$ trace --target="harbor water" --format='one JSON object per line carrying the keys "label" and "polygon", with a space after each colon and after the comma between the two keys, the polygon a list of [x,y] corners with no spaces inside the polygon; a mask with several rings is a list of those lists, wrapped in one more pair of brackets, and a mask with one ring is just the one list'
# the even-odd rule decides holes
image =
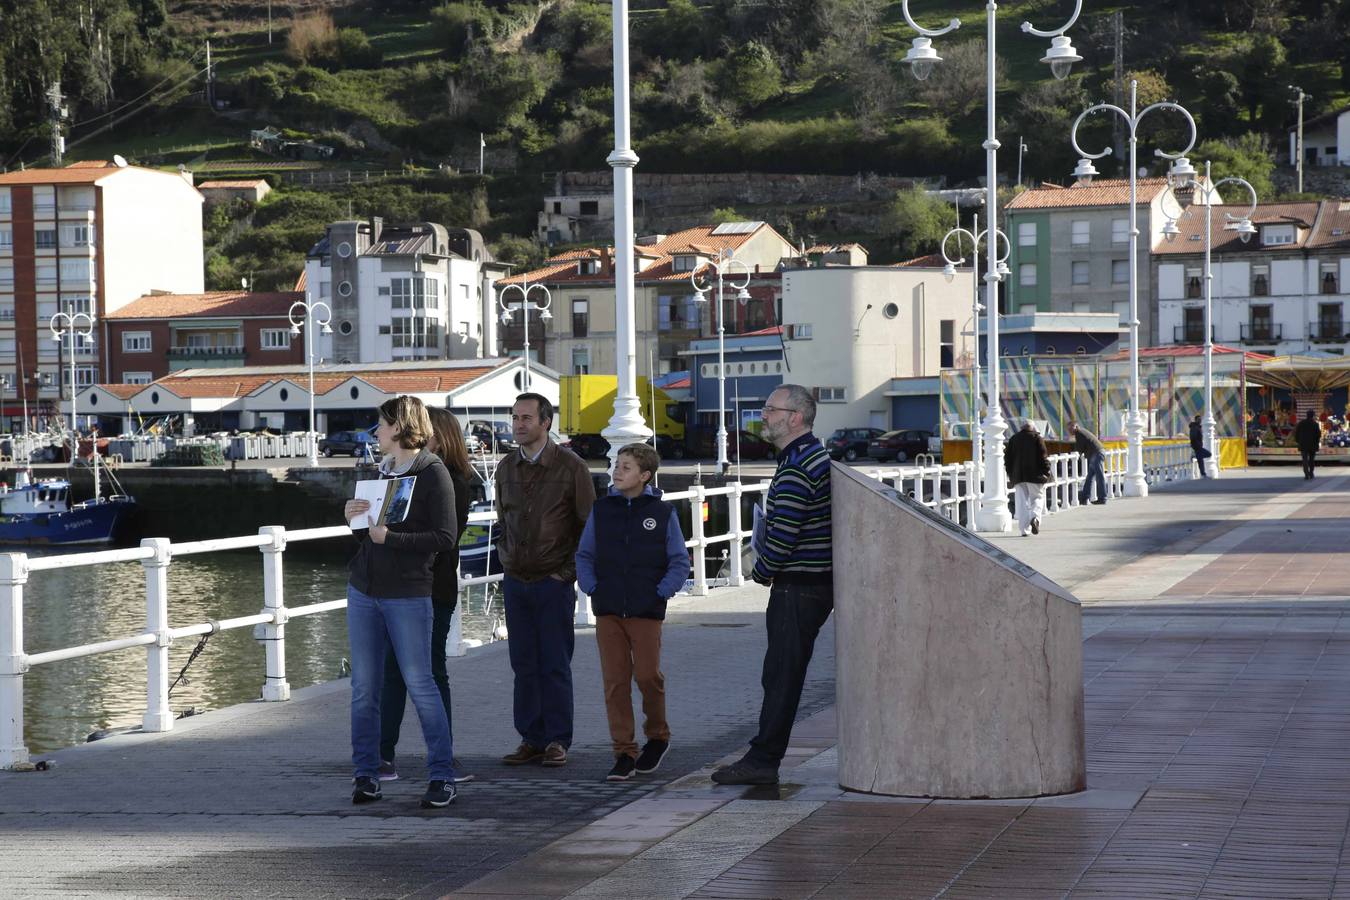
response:
{"label": "harbor water", "polygon": [[[140,725],[146,702],[146,653],[143,647],[33,667],[25,676],[25,736],[30,753],[36,754],[83,742],[94,731]],[[139,562],[33,572],[24,592],[25,652],[32,653],[131,636],[145,631],[145,572]],[[262,553],[252,550],[186,556],[174,560],[169,570],[169,620],[172,628],[260,612],[263,604]],[[264,679],[264,650],[249,627],[213,635],[171,694],[170,702],[175,714],[216,709],[258,699]],[[291,619],[286,628],[286,674],[292,690],[341,677],[349,653],[344,609]],[[289,551],[284,554],[285,605],[293,607],[345,597],[346,567],[343,555]],[[496,620],[502,616],[499,595],[480,586],[462,591],[463,637],[489,641]],[[170,682],[178,675],[201,638],[179,638],[171,649]]]}

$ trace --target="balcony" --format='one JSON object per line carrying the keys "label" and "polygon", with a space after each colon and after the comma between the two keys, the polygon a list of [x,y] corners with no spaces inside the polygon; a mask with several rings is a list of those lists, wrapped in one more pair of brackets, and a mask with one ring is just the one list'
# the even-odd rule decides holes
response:
{"label": "balcony", "polygon": [[1270,323],[1250,323],[1240,325],[1240,340],[1244,343],[1270,343],[1283,340],[1282,329],[1282,324]]}
{"label": "balcony", "polygon": [[1343,320],[1318,320],[1310,323],[1308,333],[1312,342],[1340,343],[1347,340]]}
{"label": "balcony", "polygon": [[[1179,325],[1174,327],[1174,344],[1204,344],[1204,339],[1203,325]],[[1212,327],[1211,332],[1211,340],[1217,340],[1216,329]]]}
{"label": "balcony", "polygon": [[168,358],[177,359],[237,357],[242,359],[245,355],[245,348],[239,344],[229,346],[214,346],[204,347],[186,346],[170,347],[167,351]]}

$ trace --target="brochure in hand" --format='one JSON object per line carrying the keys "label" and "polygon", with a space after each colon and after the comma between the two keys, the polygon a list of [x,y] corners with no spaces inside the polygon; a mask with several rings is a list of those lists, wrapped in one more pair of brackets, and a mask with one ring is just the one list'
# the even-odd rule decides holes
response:
{"label": "brochure in hand", "polygon": [[365,500],[371,504],[369,510],[353,519],[348,526],[355,530],[379,524],[390,525],[403,521],[408,514],[416,477],[409,476],[391,479],[377,479],[361,480],[356,483],[354,499]]}

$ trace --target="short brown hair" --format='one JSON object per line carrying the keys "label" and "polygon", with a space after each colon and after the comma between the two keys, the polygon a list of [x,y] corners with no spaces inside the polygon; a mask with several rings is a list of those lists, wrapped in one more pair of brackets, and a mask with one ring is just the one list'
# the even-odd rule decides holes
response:
{"label": "short brown hair", "polygon": [[426,408],[419,398],[403,395],[385,401],[379,408],[379,416],[394,427],[398,434],[400,446],[406,449],[420,449],[424,447],[432,433],[432,426]]}
{"label": "short brown hair", "polygon": [[621,448],[618,455],[629,455],[637,464],[641,472],[655,474],[659,468],[661,460],[659,454],[651,445],[644,443],[631,443]]}

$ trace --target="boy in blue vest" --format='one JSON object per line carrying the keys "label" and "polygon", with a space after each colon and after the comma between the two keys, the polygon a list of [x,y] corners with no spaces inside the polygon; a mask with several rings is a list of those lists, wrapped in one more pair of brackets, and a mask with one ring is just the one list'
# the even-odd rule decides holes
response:
{"label": "boy in blue vest", "polygon": [[[577,583],[592,599],[607,715],[616,761],[606,780],[617,782],[657,770],[669,747],[670,732],[666,718],[663,674],[660,670],[661,628],[668,600],[683,586],[691,567],[675,508],[660,498],[660,491],[651,484],[660,462],[658,453],[648,444],[633,443],[618,452],[609,494],[595,502],[582,534],[576,556]],[[635,679],[643,699],[645,746],[638,754],[630,685]]]}

